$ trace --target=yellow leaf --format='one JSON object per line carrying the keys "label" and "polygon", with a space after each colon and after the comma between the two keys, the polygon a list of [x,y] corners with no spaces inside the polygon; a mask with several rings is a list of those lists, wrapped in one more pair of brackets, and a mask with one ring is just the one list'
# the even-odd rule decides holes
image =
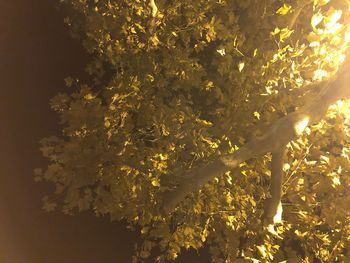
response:
{"label": "yellow leaf", "polygon": [[238,65],[238,68],[240,72],[242,71],[245,65],[244,62],[240,62]]}
{"label": "yellow leaf", "polygon": [[342,10],[336,10],[332,9],[328,12],[327,13],[326,21],[327,23],[327,27],[329,23],[329,25],[333,25],[341,18],[342,14]]}
{"label": "yellow leaf", "polygon": [[266,258],[267,255],[265,246],[261,245],[262,246],[257,246],[257,248],[259,252],[262,256],[264,258]]}
{"label": "yellow leaf", "polygon": [[160,42],[157,36],[155,35],[154,35],[151,37],[150,38],[151,43],[155,46],[157,46]]}
{"label": "yellow leaf", "polygon": [[328,76],[328,72],[322,69],[318,69],[314,71],[313,81],[314,80],[321,80]]}
{"label": "yellow leaf", "polygon": [[329,164],[329,157],[322,155],[320,157],[321,163],[324,163]]}
{"label": "yellow leaf", "polygon": [[253,208],[254,207],[256,206],[256,203],[254,199],[249,199],[250,202]]}
{"label": "yellow leaf", "polygon": [[290,165],[288,163],[284,163],[283,168],[282,168],[284,172],[288,171],[290,169]]}
{"label": "yellow leaf", "polygon": [[289,11],[291,7],[291,6],[284,4],[283,5],[283,6],[279,8],[276,12],[278,14],[282,15],[286,15]]}
{"label": "yellow leaf", "polygon": [[95,96],[94,96],[90,93],[87,94],[83,97],[87,100],[91,100],[95,98]]}
{"label": "yellow leaf", "polygon": [[218,49],[217,52],[222,56],[223,56],[227,53],[225,53],[225,49],[224,48],[222,49]]}
{"label": "yellow leaf", "polygon": [[161,161],[164,161],[168,159],[168,154],[165,153],[165,154],[162,153],[158,155]]}
{"label": "yellow leaf", "polygon": [[226,180],[231,186],[232,184],[232,178],[230,174],[230,172],[226,172],[225,175],[227,176]]}
{"label": "yellow leaf", "polygon": [[259,112],[255,111],[254,114],[255,117],[259,120],[260,120],[260,116]]}
{"label": "yellow leaf", "polygon": [[316,47],[320,46],[320,42],[319,41],[316,41],[312,42],[308,45],[311,47]]}
{"label": "yellow leaf", "polygon": [[232,204],[231,203],[233,199],[231,196],[230,192],[227,192],[226,195],[226,201],[228,204]]}
{"label": "yellow leaf", "polygon": [[109,126],[111,125],[109,120],[107,118],[104,123],[104,126],[107,128],[111,127]]}
{"label": "yellow leaf", "polygon": [[280,41],[282,42],[285,40],[283,39],[289,38],[292,33],[295,31],[291,30],[287,29],[289,28],[283,28],[280,32]]}
{"label": "yellow leaf", "polygon": [[339,185],[341,185],[340,178],[338,176],[334,176],[332,179],[332,187],[334,187],[334,188]]}
{"label": "yellow leaf", "polygon": [[280,29],[277,27],[276,27],[273,32],[269,33],[273,36],[276,35],[280,32]]}
{"label": "yellow leaf", "polygon": [[204,119],[196,118],[196,122],[205,126],[211,127],[212,125],[213,127],[213,123]]}
{"label": "yellow leaf", "polygon": [[322,21],[324,17],[323,16],[319,11],[318,13],[314,14],[311,20],[311,24],[313,28],[314,28]]}
{"label": "yellow leaf", "polygon": [[314,6],[322,6],[327,4],[330,0],[314,0]]}
{"label": "yellow leaf", "polygon": [[185,227],[184,232],[185,235],[192,235],[193,233],[193,229],[190,227]]}
{"label": "yellow leaf", "polygon": [[159,187],[160,186],[160,182],[158,178],[154,178],[151,183],[153,183],[151,184],[155,187]]}
{"label": "yellow leaf", "polygon": [[302,232],[298,230],[296,230],[294,231],[297,236],[299,237],[303,237],[307,235],[309,233],[307,232]]}
{"label": "yellow leaf", "polygon": [[108,119],[107,121],[106,119],[105,123],[105,127],[108,128],[110,128],[108,127],[112,125],[111,124]]}

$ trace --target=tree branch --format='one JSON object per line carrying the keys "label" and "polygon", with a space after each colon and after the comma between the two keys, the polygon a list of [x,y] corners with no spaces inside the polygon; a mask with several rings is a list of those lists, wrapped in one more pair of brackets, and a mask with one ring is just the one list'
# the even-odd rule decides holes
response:
{"label": "tree branch", "polygon": [[313,0],[307,0],[307,1],[300,3],[297,8],[294,12],[292,17],[291,18],[289,23],[288,26],[289,29],[292,30],[302,10],[309,4],[313,3]]}
{"label": "tree branch", "polygon": [[[180,178],[184,178],[175,189],[168,192],[164,195],[163,209],[165,213],[169,213],[190,193],[199,189],[204,184],[215,177],[221,176],[225,171],[234,169],[241,163],[254,157],[266,154],[268,152],[273,152],[277,159],[281,158],[281,150],[287,143],[301,135],[303,131],[310,122],[313,123],[318,122],[324,115],[330,105],[342,98],[350,98],[350,90],[347,86],[347,83],[350,83],[350,75],[343,66],[343,70],[339,71],[338,77],[320,83],[323,91],[308,105],[278,120],[269,127],[263,136],[247,143],[234,153],[225,155],[210,163],[201,165],[187,172]],[[273,194],[277,198],[279,195],[277,190],[277,194]],[[269,212],[266,216],[270,216]]]}
{"label": "tree branch", "polygon": [[277,223],[281,221],[282,209],[281,201],[282,195],[283,171],[283,161],[285,153],[286,147],[284,146],[279,150],[272,152],[271,176],[271,186],[270,190],[271,196],[268,200],[266,200],[264,212],[264,219],[266,224],[273,224]]}

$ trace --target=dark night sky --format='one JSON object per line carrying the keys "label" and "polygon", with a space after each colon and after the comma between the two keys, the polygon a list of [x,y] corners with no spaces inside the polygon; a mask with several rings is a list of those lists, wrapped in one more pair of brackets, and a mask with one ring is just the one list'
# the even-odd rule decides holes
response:
{"label": "dark night sky", "polygon": [[[56,0],[0,0],[0,122],[0,262],[8,263],[45,263],[80,262],[89,263],[130,262],[134,243],[137,239],[137,235],[127,230],[123,224],[116,222],[111,223],[108,218],[99,219],[87,213],[69,217],[58,212],[48,213],[41,210],[41,199],[44,194],[50,192],[51,186],[33,182],[33,168],[45,166],[45,161],[40,155],[38,141],[43,137],[58,133],[57,116],[49,109],[48,101],[56,93],[64,90],[64,78],[68,76],[78,77],[84,79],[86,75],[83,70],[88,58],[78,41],[72,39],[62,21],[63,17],[54,7]],[[204,262],[208,259],[205,254],[199,259],[193,254],[181,257],[178,262]]]}

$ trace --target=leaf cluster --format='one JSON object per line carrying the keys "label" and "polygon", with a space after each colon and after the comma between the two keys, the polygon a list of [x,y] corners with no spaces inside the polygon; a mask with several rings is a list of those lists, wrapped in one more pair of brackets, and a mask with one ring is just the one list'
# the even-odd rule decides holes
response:
{"label": "leaf cluster", "polygon": [[[52,99],[51,106],[59,115],[63,129],[62,136],[43,139],[41,151],[51,162],[45,170],[36,169],[36,179],[55,183],[56,190],[52,197],[44,197],[44,208],[51,210],[58,207],[68,214],[89,209],[98,216],[109,215],[112,220],[126,219],[131,226],[138,226],[144,241],[135,254],[135,261],[149,257],[154,247],[160,248],[159,261],[175,259],[182,249],[209,247],[214,262],[246,262],[260,260],[294,260],[298,262],[333,262],[349,258],[350,217],[349,213],[350,179],[350,151],[349,108],[347,102],[338,102],[321,122],[308,128],[309,133],[288,145],[288,160],[284,166],[286,177],[284,188],[284,221],[277,229],[279,237],[273,236],[262,228],[261,218],[264,200],[269,196],[270,156],[250,161],[214,180],[183,202],[173,214],[164,216],[161,212],[162,194],[173,186],[174,174],[190,169],[199,163],[236,150],[248,140],[259,135],[271,122],[303,105],[317,91],[311,83],[333,75],[344,58],[348,42],[347,25],[349,18],[347,1],[306,1],[238,0],[156,1],[158,11],[154,18],[148,0],[60,0],[70,14],[65,20],[75,36],[79,36],[92,59],[86,70],[94,77],[95,85],[82,85],[70,77],[65,80],[72,89],[71,94],[59,94]],[[298,11],[300,13],[290,29],[290,22]]]}

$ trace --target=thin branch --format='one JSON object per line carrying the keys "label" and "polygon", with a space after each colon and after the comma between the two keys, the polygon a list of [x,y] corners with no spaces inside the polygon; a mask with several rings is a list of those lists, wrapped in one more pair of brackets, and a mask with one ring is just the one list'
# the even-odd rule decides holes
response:
{"label": "thin branch", "polygon": [[288,27],[291,31],[292,30],[301,12],[308,4],[313,3],[313,0],[308,0],[310,1],[307,1],[301,5],[297,7],[297,8],[293,14],[293,15],[288,25]]}

